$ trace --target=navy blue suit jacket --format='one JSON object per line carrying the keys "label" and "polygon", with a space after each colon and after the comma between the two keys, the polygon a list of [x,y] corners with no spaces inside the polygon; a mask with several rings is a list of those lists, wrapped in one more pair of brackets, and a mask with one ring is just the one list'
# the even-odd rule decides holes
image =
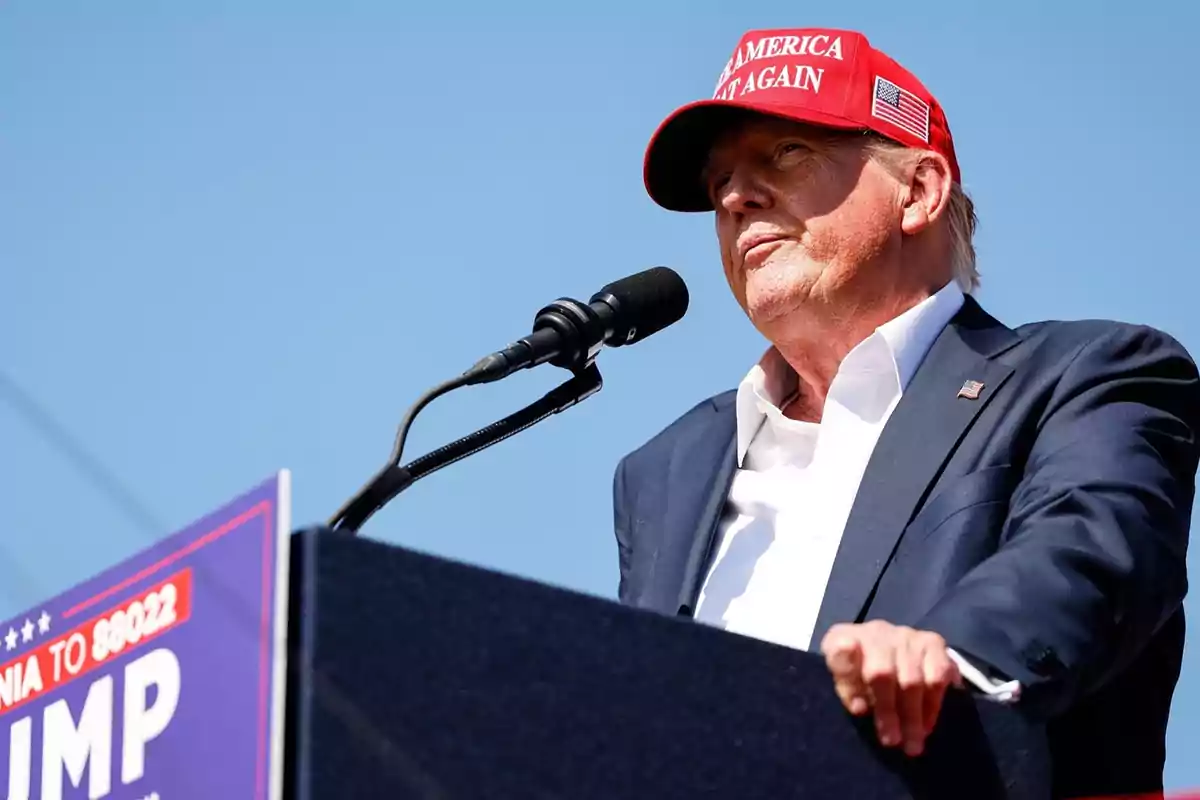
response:
{"label": "navy blue suit jacket", "polygon": [[[1024,684],[1020,709],[1046,720],[1059,795],[1161,788],[1166,720],[1180,666],[1184,632],[1185,559],[1198,455],[1200,387],[1194,362],[1178,342],[1158,330],[1106,321],[1042,322],[1010,330],[969,299],[937,339],[890,417],[867,467],[832,570],[810,647],[815,650],[831,624],[879,619],[937,632],[964,655]],[[714,546],[716,529],[736,466],[734,391],[703,401],[619,463],[613,484],[620,569],[619,598],[627,604],[668,614],[690,614]],[[977,400],[957,396],[967,379],[984,384]]]}

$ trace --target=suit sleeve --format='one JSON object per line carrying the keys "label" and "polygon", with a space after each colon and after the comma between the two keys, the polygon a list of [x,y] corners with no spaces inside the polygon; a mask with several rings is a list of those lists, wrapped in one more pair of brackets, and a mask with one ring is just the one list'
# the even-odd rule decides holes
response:
{"label": "suit sleeve", "polygon": [[1177,341],[1151,328],[1119,327],[1083,347],[1068,366],[1040,420],[1030,450],[1023,479],[1014,492],[998,551],[970,571],[917,625],[940,633],[952,647],[1023,683],[1023,707],[1055,715],[1100,686],[1131,662],[1181,605],[1187,589],[1186,555],[1197,465],[1197,416],[1200,412],[1200,385],[1195,364]]}
{"label": "suit sleeve", "polygon": [[614,527],[618,550],[619,579],[618,590],[618,601],[626,602],[629,585],[628,576],[631,548],[629,518],[625,485],[625,476],[626,460],[622,459],[616,468],[613,481],[613,501]]}

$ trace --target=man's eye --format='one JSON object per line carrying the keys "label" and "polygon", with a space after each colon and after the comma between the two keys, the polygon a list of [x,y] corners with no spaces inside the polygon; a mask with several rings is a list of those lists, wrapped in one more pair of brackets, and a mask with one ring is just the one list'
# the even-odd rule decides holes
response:
{"label": "man's eye", "polygon": [[782,143],[777,149],[777,155],[780,156],[792,155],[794,154],[808,152],[809,149],[803,144],[796,142]]}

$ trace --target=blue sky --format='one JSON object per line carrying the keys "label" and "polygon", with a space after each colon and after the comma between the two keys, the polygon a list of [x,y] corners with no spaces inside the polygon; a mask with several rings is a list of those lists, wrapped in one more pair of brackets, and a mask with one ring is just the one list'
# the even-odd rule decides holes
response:
{"label": "blue sky", "polygon": [[[210,2],[186,4],[23,1],[0,4],[0,499],[11,532],[0,541],[0,617],[14,614],[112,564],[284,467],[293,470],[297,522],[322,521],[386,458],[396,423],[417,394],[525,333],[540,305],[562,295],[585,297],[608,281],[660,263],[678,269],[692,289],[691,309],[684,321],[638,346],[603,356],[604,391],[580,406],[421,483],[369,523],[368,536],[608,597],[616,590],[616,555],[611,535],[610,478],[616,461],[698,400],[735,384],[764,347],[727,294],[707,217],[672,215],[651,204],[641,186],[642,147],[657,124],[676,105],[708,94],[742,30],[815,24],[859,29],[922,78],[947,108],[963,172],[980,214],[981,303],[1010,325],[1043,318],[1109,317],[1157,325],[1200,352],[1193,231],[1200,175],[1190,135],[1198,126],[1191,67],[1184,62],[1200,13],[1179,2],[1056,4],[1009,2],[983,10],[960,2],[817,4],[680,0],[571,7],[563,3]],[[514,410],[562,379],[547,368],[449,396],[424,411],[408,442],[414,456]],[[1167,777],[1171,787],[1199,787],[1200,663],[1189,654],[1174,706]]]}

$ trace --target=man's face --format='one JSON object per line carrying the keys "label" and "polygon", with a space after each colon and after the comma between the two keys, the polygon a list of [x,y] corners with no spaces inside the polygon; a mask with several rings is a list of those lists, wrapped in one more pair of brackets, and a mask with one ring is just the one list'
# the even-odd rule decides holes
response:
{"label": "man's face", "polygon": [[838,133],[767,117],[756,117],[723,134],[711,150],[704,178],[715,209],[716,228],[726,277],[736,299],[754,323],[767,337],[780,319],[796,311],[852,315],[857,303],[871,302],[886,294],[894,277],[888,274],[888,255],[899,249],[903,185],[866,155],[866,138],[856,133]]}

